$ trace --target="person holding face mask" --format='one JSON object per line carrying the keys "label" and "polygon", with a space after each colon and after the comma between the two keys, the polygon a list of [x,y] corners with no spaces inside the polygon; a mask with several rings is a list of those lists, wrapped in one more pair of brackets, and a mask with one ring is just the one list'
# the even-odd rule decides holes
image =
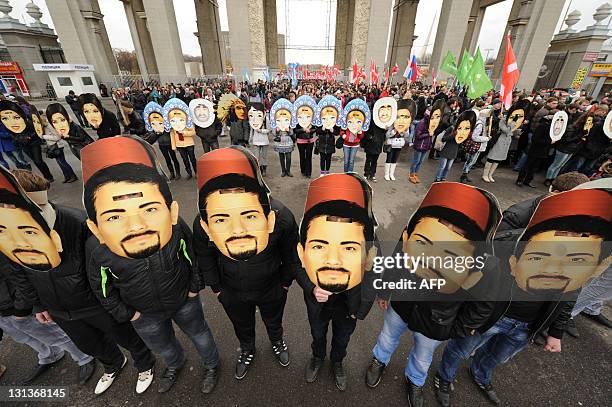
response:
{"label": "person holding face mask", "polygon": [[145,127],[148,132],[144,138],[149,144],[154,144],[156,141],[160,150],[165,160],[168,169],[170,173],[170,180],[177,180],[181,178],[180,165],[175,152],[171,146],[170,133],[165,128],[163,116],[163,107],[155,102],[149,102],[145,107],[143,114],[145,121]]}
{"label": "person holding face mask", "polygon": [[295,136],[293,129],[291,127],[291,120],[294,113],[294,104],[287,99],[281,98],[274,103],[269,113],[269,121],[274,137],[274,150],[278,153],[281,166],[281,177],[294,177],[291,173],[291,154],[294,148]]}
{"label": "person holding face mask", "polygon": [[270,129],[265,129],[265,108],[262,102],[251,102],[247,105],[249,124],[251,128],[251,133],[248,144],[253,145],[255,151],[255,155],[257,159],[262,176],[266,176],[266,172],[268,164],[267,156],[269,143],[269,137]]}
{"label": "person holding face mask", "polygon": [[143,137],[146,132],[145,124],[142,117],[142,113],[145,106],[143,106],[141,111],[136,111],[132,102],[122,100],[120,108],[122,109],[123,113],[123,117],[125,118],[124,125],[124,133],[131,134]]}
{"label": "person holding face mask", "polygon": [[460,145],[470,138],[476,123],[476,113],[470,110],[461,113],[458,117],[454,127],[449,127],[445,132],[438,135],[444,145],[439,151],[440,159],[434,182],[446,181],[451,168],[457,156]]}
{"label": "person holding face mask", "polygon": [[[196,134],[201,140],[202,146],[205,153],[215,149],[219,148],[218,137],[221,133],[222,129],[221,123],[215,114],[213,100],[204,98],[206,99],[194,99],[190,101],[189,108],[195,127]],[[211,92],[210,96],[214,97]]]}
{"label": "person holding face mask", "polygon": [[[395,171],[401,150],[410,138],[410,131],[412,120],[416,113],[416,106],[415,102],[409,99],[400,99],[397,103],[397,116],[393,124],[386,132],[386,141],[385,150],[387,154],[385,166],[385,180],[395,180]],[[416,182],[415,174],[411,174],[409,179]]]}
{"label": "person holding face mask", "polygon": [[336,138],[339,134],[339,128],[342,122],[339,112],[342,112],[342,106],[340,100],[332,95],[326,95],[318,103],[313,124],[317,127],[316,132],[315,151],[319,153],[320,157],[320,176],[329,174],[330,170],[332,156],[336,149]]}
{"label": "person holding face mask", "polygon": [[364,137],[364,132],[369,129],[371,113],[367,104],[361,99],[352,99],[345,107],[343,113],[343,124],[340,136],[343,140],[344,164],[344,172],[353,172],[354,164],[361,139]]}
{"label": "person holding face mask", "polygon": [[46,113],[47,120],[55,130],[68,144],[73,154],[80,160],[80,152],[83,147],[93,142],[93,140],[84,129],[72,121],[64,107],[58,103],[54,103],[47,106]]}
{"label": "person holding face mask", "polygon": [[386,140],[386,132],[392,126],[397,117],[397,101],[392,97],[384,97],[379,99],[374,103],[373,114],[373,120],[376,126],[370,126],[360,144],[364,149],[366,153],[366,157],[364,171],[364,176],[369,180],[376,182],[376,171],[377,161]]}
{"label": "person holding face mask", "polygon": [[[119,135],[121,134],[121,129],[118,121],[116,115],[103,107],[101,102],[95,94],[91,93],[88,93],[79,95],[79,101],[84,116],[91,127],[96,130],[96,133],[99,139]],[[117,103],[120,103],[118,99]]]}
{"label": "person holding face mask", "polygon": [[429,113],[425,115],[416,128],[413,147],[414,151],[413,159],[410,168],[410,172],[411,176],[408,180],[414,183],[419,183],[418,171],[425,157],[433,145],[433,138],[438,134],[438,130],[441,126],[443,116],[447,109],[446,101],[439,99],[433,104]]}
{"label": "person holding face mask", "polygon": [[187,173],[186,179],[191,179],[197,168],[195,154],[195,141],[194,143],[195,132],[188,106],[181,100],[177,98],[172,98],[163,106],[163,116],[166,131],[170,131],[170,136],[171,146],[173,150],[177,150],[180,154]]}
{"label": "person holding face mask", "polygon": [[295,116],[292,117],[292,125],[296,137],[300,160],[300,167],[302,176],[310,179],[312,172],[312,155],[315,138],[315,131],[312,125],[314,117],[314,113],[317,105],[316,101],[310,96],[306,95],[302,95],[295,100],[294,107]]}

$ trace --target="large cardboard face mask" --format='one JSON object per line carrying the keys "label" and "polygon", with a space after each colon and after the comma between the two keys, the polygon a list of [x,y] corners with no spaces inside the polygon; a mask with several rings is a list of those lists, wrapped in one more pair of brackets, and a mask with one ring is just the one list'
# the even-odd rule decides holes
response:
{"label": "large cardboard face mask", "polygon": [[262,252],[268,246],[269,234],[274,231],[275,217],[274,211],[270,211],[267,217],[257,194],[239,189],[221,190],[213,192],[206,197],[205,207],[208,221],[201,220],[201,224],[205,232],[213,241],[220,252],[226,256],[238,260],[246,260]]}
{"label": "large cardboard face mask", "polygon": [[165,129],[164,124],[163,117],[160,113],[156,112],[152,112],[148,117],[148,120],[154,132],[159,133],[163,133]]}
{"label": "large cardboard face mask", "polygon": [[246,106],[242,100],[240,99],[235,99],[232,105],[236,115],[238,119],[243,120],[247,118]]}
{"label": "large cardboard face mask", "polygon": [[429,125],[428,130],[430,135],[433,135],[440,124],[442,113],[440,109],[437,109],[432,112],[431,113],[429,121]]}
{"label": "large cardboard face mask", "polygon": [[525,111],[522,109],[516,109],[512,112],[512,116],[508,117],[508,121],[507,122],[512,131],[516,130],[521,127],[524,121],[525,115]]}
{"label": "large cardboard face mask", "polygon": [[40,119],[38,115],[34,114],[32,114],[32,120],[33,126],[37,135],[41,138],[44,133],[43,127]]}
{"label": "large cardboard face mask", "polygon": [[362,132],[363,125],[365,120],[365,116],[362,112],[358,110],[350,111],[347,117],[347,126],[351,133],[358,134]]}
{"label": "large cardboard face mask", "polygon": [[7,129],[14,133],[18,134],[23,132],[26,128],[26,123],[24,118],[18,113],[12,110],[2,110],[0,113],[0,119]]}
{"label": "large cardboard face mask", "polygon": [[397,101],[392,97],[385,97],[377,100],[374,105],[373,110],[373,120],[376,125],[380,128],[386,129],[390,127],[395,122],[397,115]]}
{"label": "large cardboard face mask", "polygon": [[610,111],[607,115],[604,122],[603,129],[604,133],[608,138],[612,139],[612,111]]}
{"label": "large cardboard face mask", "polygon": [[255,130],[259,130],[262,129],[264,123],[265,117],[265,112],[260,110],[258,110],[252,107],[250,107],[248,114],[249,124],[251,128]]}
{"label": "large cardboard face mask", "polygon": [[70,123],[64,115],[60,113],[54,113],[51,118],[52,125],[57,132],[63,137],[67,137],[70,129]]}
{"label": "large cardboard face mask", "polygon": [[102,114],[96,105],[92,103],[83,103],[83,114],[90,125],[95,129],[99,127],[102,121]]}
{"label": "large cardboard face mask", "polygon": [[321,112],[321,117],[322,125],[323,129],[329,130],[333,130],[333,129],[337,122],[338,116],[338,111],[334,107],[328,106],[323,108]]}
{"label": "large cardboard face mask", "polygon": [[471,124],[469,120],[465,120],[461,122],[460,122],[458,127],[457,128],[455,136],[455,140],[457,144],[461,144],[462,143],[469,138],[470,134],[472,130],[471,128]]}
{"label": "large cardboard face mask", "polygon": [[309,107],[307,106],[301,106],[297,111],[297,119],[298,123],[301,127],[305,129],[310,127],[312,123],[314,111]]}
{"label": "large cardboard face mask", "polygon": [[395,130],[399,133],[404,133],[409,129],[412,122],[412,117],[409,109],[399,109],[397,113],[397,118],[394,123]]}
{"label": "large cardboard face mask", "polygon": [[178,217],[178,206],[175,201],[168,207],[157,185],[152,183],[131,183],[123,182],[109,183],[99,186],[94,195],[94,201],[96,212],[96,224],[88,219],[88,225],[101,243],[106,245],[110,251],[122,257],[135,258],[146,258],[157,252],[169,242],[172,236],[172,225],[177,223]]}
{"label": "large cardboard face mask", "polygon": [[214,105],[210,100],[204,99],[198,98],[200,99],[194,99],[189,102],[189,109],[194,124],[201,128],[206,128],[210,127],[213,123],[215,119]]}
{"label": "large cardboard face mask", "polygon": [[285,109],[280,109],[275,113],[275,117],[277,128],[282,131],[289,131],[291,122],[291,112]]}
{"label": "large cardboard face mask", "polygon": [[186,128],[187,120],[187,114],[183,111],[179,109],[174,109],[169,112],[168,116],[169,122],[172,128],[173,129],[178,132],[182,132]]}
{"label": "large cardboard face mask", "polygon": [[591,129],[593,126],[593,117],[589,117],[591,116],[587,117],[585,123],[583,127],[583,130],[588,133],[589,133]]}
{"label": "large cardboard face mask", "polygon": [[553,116],[549,132],[550,137],[553,142],[559,141],[565,132],[567,126],[568,120],[567,113],[563,111],[559,111]]}

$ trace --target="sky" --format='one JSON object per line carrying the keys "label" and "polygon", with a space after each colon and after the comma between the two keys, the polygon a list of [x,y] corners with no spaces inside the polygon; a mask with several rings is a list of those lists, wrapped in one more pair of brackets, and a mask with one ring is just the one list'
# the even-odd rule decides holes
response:
{"label": "sky", "polygon": [[[328,64],[333,63],[333,53],[335,22],[335,1],[331,1],[330,20],[320,17],[328,14],[329,0],[277,0],[277,31],[286,35],[290,48],[286,50],[286,62],[295,61],[307,64],[317,63]],[[505,0],[487,8],[478,43],[484,57],[497,55],[513,0]],[[415,31],[416,39],[412,51],[419,56],[425,51],[432,52],[442,0],[421,0],[418,6]],[[112,48],[134,50],[123,5],[119,0],[98,0],[104,18]],[[199,44],[194,34],[197,30],[195,18],[194,0],[173,0],[182,50],[184,54],[201,55]],[[564,27],[562,23],[567,12],[579,8],[582,13],[582,20],[573,28],[580,30],[594,23],[592,16],[596,8],[608,0],[558,0],[566,3],[556,31]],[[24,22],[34,21],[25,13],[25,6],[31,0],[9,0],[14,9],[9,15]],[[218,0],[222,30],[228,30],[226,7],[226,0]],[[42,21],[53,28],[53,23],[43,0],[33,0],[41,9],[44,14]],[[304,46],[318,48],[305,50]]]}

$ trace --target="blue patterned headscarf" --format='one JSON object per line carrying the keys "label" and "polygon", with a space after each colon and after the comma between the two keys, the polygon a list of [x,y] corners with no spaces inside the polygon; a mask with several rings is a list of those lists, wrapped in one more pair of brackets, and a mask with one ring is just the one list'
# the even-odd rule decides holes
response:
{"label": "blue patterned headscarf", "polygon": [[342,103],[339,99],[332,95],[326,95],[321,99],[317,105],[317,108],[315,112],[315,116],[313,122],[315,126],[322,126],[321,111],[326,107],[333,107],[338,113],[337,121],[335,126],[343,127],[344,120],[343,117]]}
{"label": "blue patterned headscarf", "polygon": [[276,112],[280,110],[286,110],[290,112],[292,119],[295,115],[294,106],[295,105],[288,100],[284,98],[279,98],[281,99],[276,100],[274,104],[273,104],[269,113],[269,122],[271,129],[276,129],[277,125],[275,117]]}
{"label": "blue patterned headscarf", "polygon": [[[163,107],[159,104],[155,102],[151,101],[145,107],[143,113],[143,119],[145,123],[145,127],[148,132],[153,131],[153,129],[148,119],[151,113],[158,113],[164,117],[163,111]],[[164,126],[165,124],[165,118],[164,120]]]}
{"label": "blue patterned headscarf", "polygon": [[348,119],[348,114],[353,111],[357,110],[362,112],[365,118],[362,127],[362,131],[368,131],[371,119],[371,113],[369,107],[366,102],[362,99],[354,99],[347,103],[343,111],[342,117],[343,117],[342,129],[347,129]]}
{"label": "blue patterned headscarf", "polygon": [[311,96],[307,95],[303,95],[298,97],[294,103],[294,113],[292,116],[291,125],[292,129],[296,127],[298,123],[297,114],[299,108],[303,106],[307,106],[312,109],[313,115],[312,119],[313,121],[313,125],[316,115],[317,107],[317,103]]}
{"label": "blue patterned headscarf", "polygon": [[186,128],[193,128],[192,118],[187,104],[181,100],[177,98],[172,98],[167,101],[163,107],[163,113],[164,123],[166,131],[171,131],[171,125],[169,121],[169,114],[171,110],[177,109],[181,110],[187,115]]}

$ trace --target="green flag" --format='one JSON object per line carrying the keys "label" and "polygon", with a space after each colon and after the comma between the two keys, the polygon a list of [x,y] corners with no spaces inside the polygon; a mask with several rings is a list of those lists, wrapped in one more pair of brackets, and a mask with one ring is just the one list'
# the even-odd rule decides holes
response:
{"label": "green flag", "polygon": [[448,73],[453,76],[457,76],[457,69],[456,60],[454,56],[450,50],[449,50],[446,55],[444,59],[440,68],[440,71],[443,71]]}
{"label": "green flag", "polygon": [[480,52],[478,49],[466,79],[466,83],[469,87],[467,96],[471,99],[474,99],[481,96],[493,88],[493,85],[485,71],[484,61]]}
{"label": "green flag", "polygon": [[470,55],[468,51],[464,49],[464,51],[457,74],[457,81],[463,84],[467,84],[468,74],[474,60],[474,58]]}

